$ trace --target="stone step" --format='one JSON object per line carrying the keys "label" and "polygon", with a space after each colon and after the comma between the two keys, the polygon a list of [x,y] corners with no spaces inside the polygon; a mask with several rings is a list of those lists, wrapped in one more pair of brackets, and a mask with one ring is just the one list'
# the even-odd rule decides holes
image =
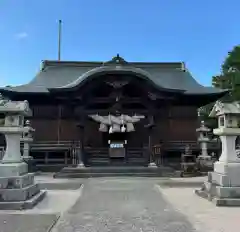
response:
{"label": "stone step", "polygon": [[70,173],[160,173],[164,171],[172,172],[174,171],[173,169],[169,167],[161,166],[153,168],[140,166],[109,166],[105,167],[64,167],[61,171],[61,172]]}
{"label": "stone step", "polygon": [[88,163],[89,166],[143,166],[141,167],[147,166],[147,164],[146,160],[142,161],[143,160],[128,160],[128,162],[113,160],[93,160]]}
{"label": "stone step", "polygon": [[220,198],[222,199],[218,198],[213,198],[212,201],[216,206],[220,206],[224,207],[222,206],[239,207],[240,205],[240,198]]}
{"label": "stone step", "polygon": [[168,167],[160,167],[152,168],[148,167],[132,166],[127,167],[125,166],[110,166],[108,167],[68,167],[64,168],[59,172],[54,175],[55,178],[67,177],[70,178],[80,178],[99,177],[120,176],[126,176],[153,177],[172,176],[174,172],[174,170]]}
{"label": "stone step", "polygon": [[175,174],[171,173],[133,173],[63,173],[59,172],[59,173],[54,174],[54,178],[88,178],[105,177],[171,177]]}
{"label": "stone step", "polygon": [[45,196],[47,192],[42,190],[39,192],[31,198],[26,201],[20,201],[4,202],[0,202],[0,210],[18,210],[31,209],[37,204],[41,201],[42,201]]}

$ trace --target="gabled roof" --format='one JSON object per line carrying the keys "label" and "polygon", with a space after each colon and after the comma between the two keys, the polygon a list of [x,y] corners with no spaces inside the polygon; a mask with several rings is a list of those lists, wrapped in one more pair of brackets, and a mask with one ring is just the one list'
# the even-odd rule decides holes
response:
{"label": "gabled roof", "polygon": [[65,89],[69,89],[81,84],[90,77],[95,77],[100,76],[105,73],[126,73],[133,74],[152,82],[156,87],[176,91],[181,91],[188,95],[201,95],[222,94],[226,91],[210,87],[205,87],[199,84],[185,67],[184,62],[160,63],[132,62],[126,61],[118,55],[108,62],[81,62],[59,61],[43,61],[42,68],[32,81],[24,85],[13,87],[5,87],[0,89],[0,91],[7,91],[23,93],[47,93],[53,90]]}
{"label": "gabled roof", "polygon": [[221,115],[230,114],[240,114],[240,102],[236,101],[231,103],[223,103],[219,101],[217,101],[214,106],[212,110],[209,115],[209,117],[217,117]]}

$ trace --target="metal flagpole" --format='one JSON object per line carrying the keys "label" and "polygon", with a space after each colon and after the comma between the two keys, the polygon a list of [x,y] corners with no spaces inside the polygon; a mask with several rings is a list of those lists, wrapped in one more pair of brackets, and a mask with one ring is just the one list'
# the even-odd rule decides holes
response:
{"label": "metal flagpole", "polygon": [[62,37],[61,39],[62,27],[62,20],[59,20],[58,23],[58,61],[62,60],[61,59],[61,43]]}

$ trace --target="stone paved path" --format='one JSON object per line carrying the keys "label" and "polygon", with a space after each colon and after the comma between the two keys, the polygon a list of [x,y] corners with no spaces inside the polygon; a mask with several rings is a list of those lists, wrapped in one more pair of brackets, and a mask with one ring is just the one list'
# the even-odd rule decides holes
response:
{"label": "stone paved path", "polygon": [[59,216],[55,214],[41,214],[39,215],[35,214],[29,215],[31,214],[0,214],[0,232],[48,232],[56,222]]}
{"label": "stone paved path", "polygon": [[186,218],[180,213],[174,210],[172,206],[165,201],[155,186],[155,181],[147,178],[98,178],[96,179],[90,179],[85,182],[82,196],[71,209],[70,211],[62,216],[53,230],[53,232],[127,232],[148,232],[152,231],[157,232],[194,232],[195,230]]}

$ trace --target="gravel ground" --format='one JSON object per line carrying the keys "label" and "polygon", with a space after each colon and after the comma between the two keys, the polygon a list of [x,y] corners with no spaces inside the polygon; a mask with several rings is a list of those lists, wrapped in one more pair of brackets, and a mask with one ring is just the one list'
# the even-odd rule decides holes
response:
{"label": "gravel ground", "polygon": [[194,226],[198,231],[219,232],[230,232],[239,231],[240,207],[216,207],[213,203],[201,198],[194,194],[194,188],[175,188],[177,187],[169,188],[161,188],[160,186],[160,191],[166,200],[172,204],[177,211],[184,214]]}
{"label": "gravel ground", "polygon": [[108,232],[112,231],[121,232],[121,231],[128,232],[150,231],[161,232],[192,232],[196,231],[186,217],[181,213],[177,211],[164,199],[155,185],[156,180],[144,178],[100,178],[96,179],[90,179],[85,182],[83,189],[82,196],[71,209],[60,218],[53,230],[53,232],[75,232],[79,231],[84,232]]}

